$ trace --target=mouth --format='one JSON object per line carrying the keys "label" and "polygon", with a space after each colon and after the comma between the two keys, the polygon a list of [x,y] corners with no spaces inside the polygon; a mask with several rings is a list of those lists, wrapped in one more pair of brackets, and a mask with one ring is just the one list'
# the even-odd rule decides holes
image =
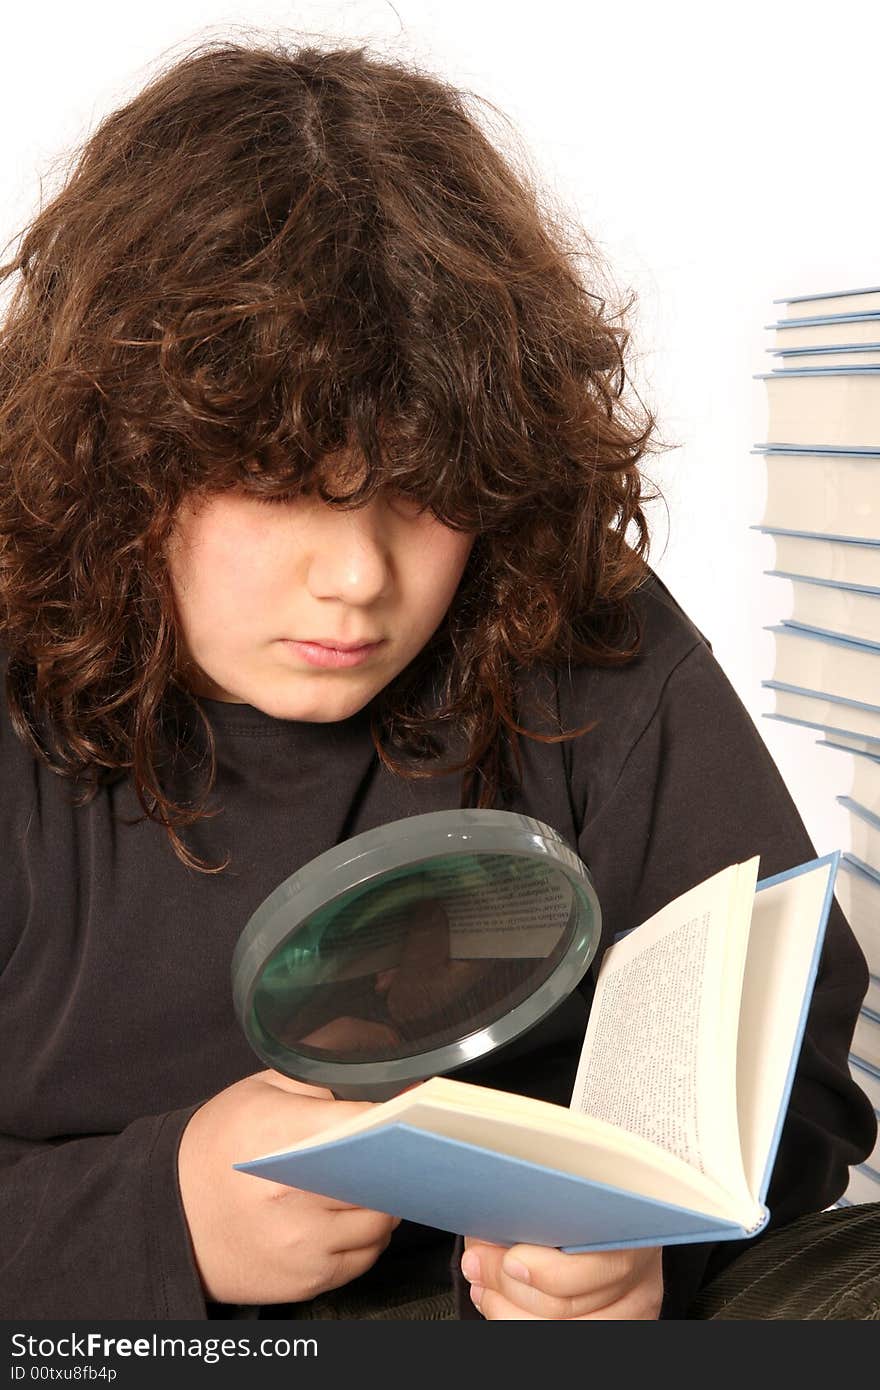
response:
{"label": "mouth", "polygon": [[342,645],[336,646],[324,641],[303,641],[292,639],[281,639],[281,645],[293,655],[313,666],[325,668],[344,668],[354,666],[369,660],[384,644],[384,639],[368,643]]}
{"label": "mouth", "polygon": [[364,639],[354,642],[344,642],[333,639],[282,639],[301,643],[305,645],[323,647],[328,649],[346,652],[355,651],[378,645],[384,639]]}

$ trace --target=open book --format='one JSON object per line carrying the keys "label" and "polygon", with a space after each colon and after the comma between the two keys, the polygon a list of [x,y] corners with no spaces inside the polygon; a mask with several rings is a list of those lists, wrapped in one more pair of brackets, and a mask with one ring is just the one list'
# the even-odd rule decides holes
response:
{"label": "open book", "polygon": [[840,850],[757,884],[758,857],[730,866],[690,889],[610,947],[603,958],[569,1108],[438,1076],[287,1149],[234,1164],[237,1170],[436,1227],[503,1244],[524,1242],[580,1250],[737,1238],[757,1233],[769,1218],[764,1200],[784,1118],[831,904]]}

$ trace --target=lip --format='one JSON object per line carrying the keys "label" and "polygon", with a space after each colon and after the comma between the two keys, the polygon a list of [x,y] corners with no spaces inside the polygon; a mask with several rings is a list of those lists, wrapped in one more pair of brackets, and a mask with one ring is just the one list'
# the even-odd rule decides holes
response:
{"label": "lip", "polygon": [[375,642],[353,646],[337,647],[321,642],[281,639],[282,645],[294,654],[311,665],[326,668],[343,668],[358,665],[367,660],[383,645],[384,639]]}
{"label": "lip", "polygon": [[345,652],[359,650],[366,647],[378,645],[382,639],[363,639],[359,641],[347,643],[330,639],[285,639],[283,640],[300,641],[307,645],[318,646]]}

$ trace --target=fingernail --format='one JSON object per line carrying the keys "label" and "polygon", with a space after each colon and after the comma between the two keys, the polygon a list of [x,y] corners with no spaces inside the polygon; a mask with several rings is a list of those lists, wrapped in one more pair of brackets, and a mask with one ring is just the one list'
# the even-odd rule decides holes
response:
{"label": "fingernail", "polygon": [[525,1283],[530,1283],[530,1273],[527,1267],[521,1262],[514,1258],[504,1258],[502,1265],[503,1270],[511,1277]]}
{"label": "fingernail", "polygon": [[477,1308],[480,1307],[483,1294],[483,1287],[478,1284],[472,1284],[470,1290],[470,1296],[472,1301]]}
{"label": "fingernail", "polygon": [[481,1274],[479,1257],[474,1253],[469,1251],[464,1254],[461,1263],[462,1274],[471,1282],[480,1280]]}

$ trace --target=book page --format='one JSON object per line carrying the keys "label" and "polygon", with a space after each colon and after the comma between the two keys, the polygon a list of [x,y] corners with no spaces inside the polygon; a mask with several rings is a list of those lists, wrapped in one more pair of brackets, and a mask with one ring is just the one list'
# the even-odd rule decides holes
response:
{"label": "book page", "polygon": [[830,456],[792,453],[765,455],[766,495],[763,524],[788,530],[856,537],[870,537],[875,534],[876,518],[880,509],[880,473],[873,459],[854,456]]}
{"label": "book page", "polygon": [[[791,579],[786,582],[791,592],[790,601],[781,607],[779,618],[869,643],[877,642],[880,631],[880,599],[877,595],[836,586]],[[878,556],[878,577],[880,577],[880,556]]]}
{"label": "book page", "polygon": [[438,1076],[352,1117],[273,1152],[243,1161],[247,1164],[262,1164],[349,1140],[396,1122],[531,1163],[662,1202],[677,1205],[748,1226],[757,1218],[750,1204],[739,1210],[714,1182],[648,1141],[560,1105]]}
{"label": "book page", "polygon": [[605,953],[570,1104],[573,1110],[589,1114],[648,1139],[715,1180],[741,1200],[746,1192],[737,1127],[736,1058],[739,1006],[758,856],[744,865],[732,865],[681,896]]}
{"label": "book page", "polygon": [[[831,580],[845,584],[864,585],[873,588],[878,587],[878,562],[880,558],[879,540],[877,544],[861,544],[818,538],[775,534],[773,538],[775,553],[775,570],[791,574]],[[850,524],[850,528],[838,534],[856,536],[864,527],[863,522],[858,531]]]}
{"label": "book page", "polygon": [[[876,708],[878,681],[880,677],[880,651],[848,639],[836,640],[797,628],[780,626],[771,628],[775,646],[773,677],[779,682],[827,697],[863,702]],[[851,722],[847,708],[845,726],[859,732]],[[837,723],[843,724],[844,720],[839,718]]]}
{"label": "book page", "polygon": [[743,991],[738,1063],[740,1089],[739,1116],[744,1166],[752,1191],[759,1197],[769,1152],[777,1126],[781,1097],[787,1097],[786,1077],[796,1062],[792,1048],[800,1017],[809,1004],[808,984],[816,950],[831,866],[825,863],[756,892]]}
{"label": "book page", "polygon": [[576,891],[558,866],[522,856],[482,854],[440,857],[414,864],[394,878],[357,891],[327,910],[333,950],[325,948],[323,958],[310,964],[314,978],[357,979],[399,965],[409,945],[429,931],[436,946],[443,942],[447,960],[546,960],[564,940],[573,918]]}
{"label": "book page", "polygon": [[870,447],[874,441],[880,396],[880,376],[868,370],[855,368],[851,372],[809,375],[765,377],[768,410],[765,439],[767,444],[790,444],[804,441],[812,448],[848,449]]}

